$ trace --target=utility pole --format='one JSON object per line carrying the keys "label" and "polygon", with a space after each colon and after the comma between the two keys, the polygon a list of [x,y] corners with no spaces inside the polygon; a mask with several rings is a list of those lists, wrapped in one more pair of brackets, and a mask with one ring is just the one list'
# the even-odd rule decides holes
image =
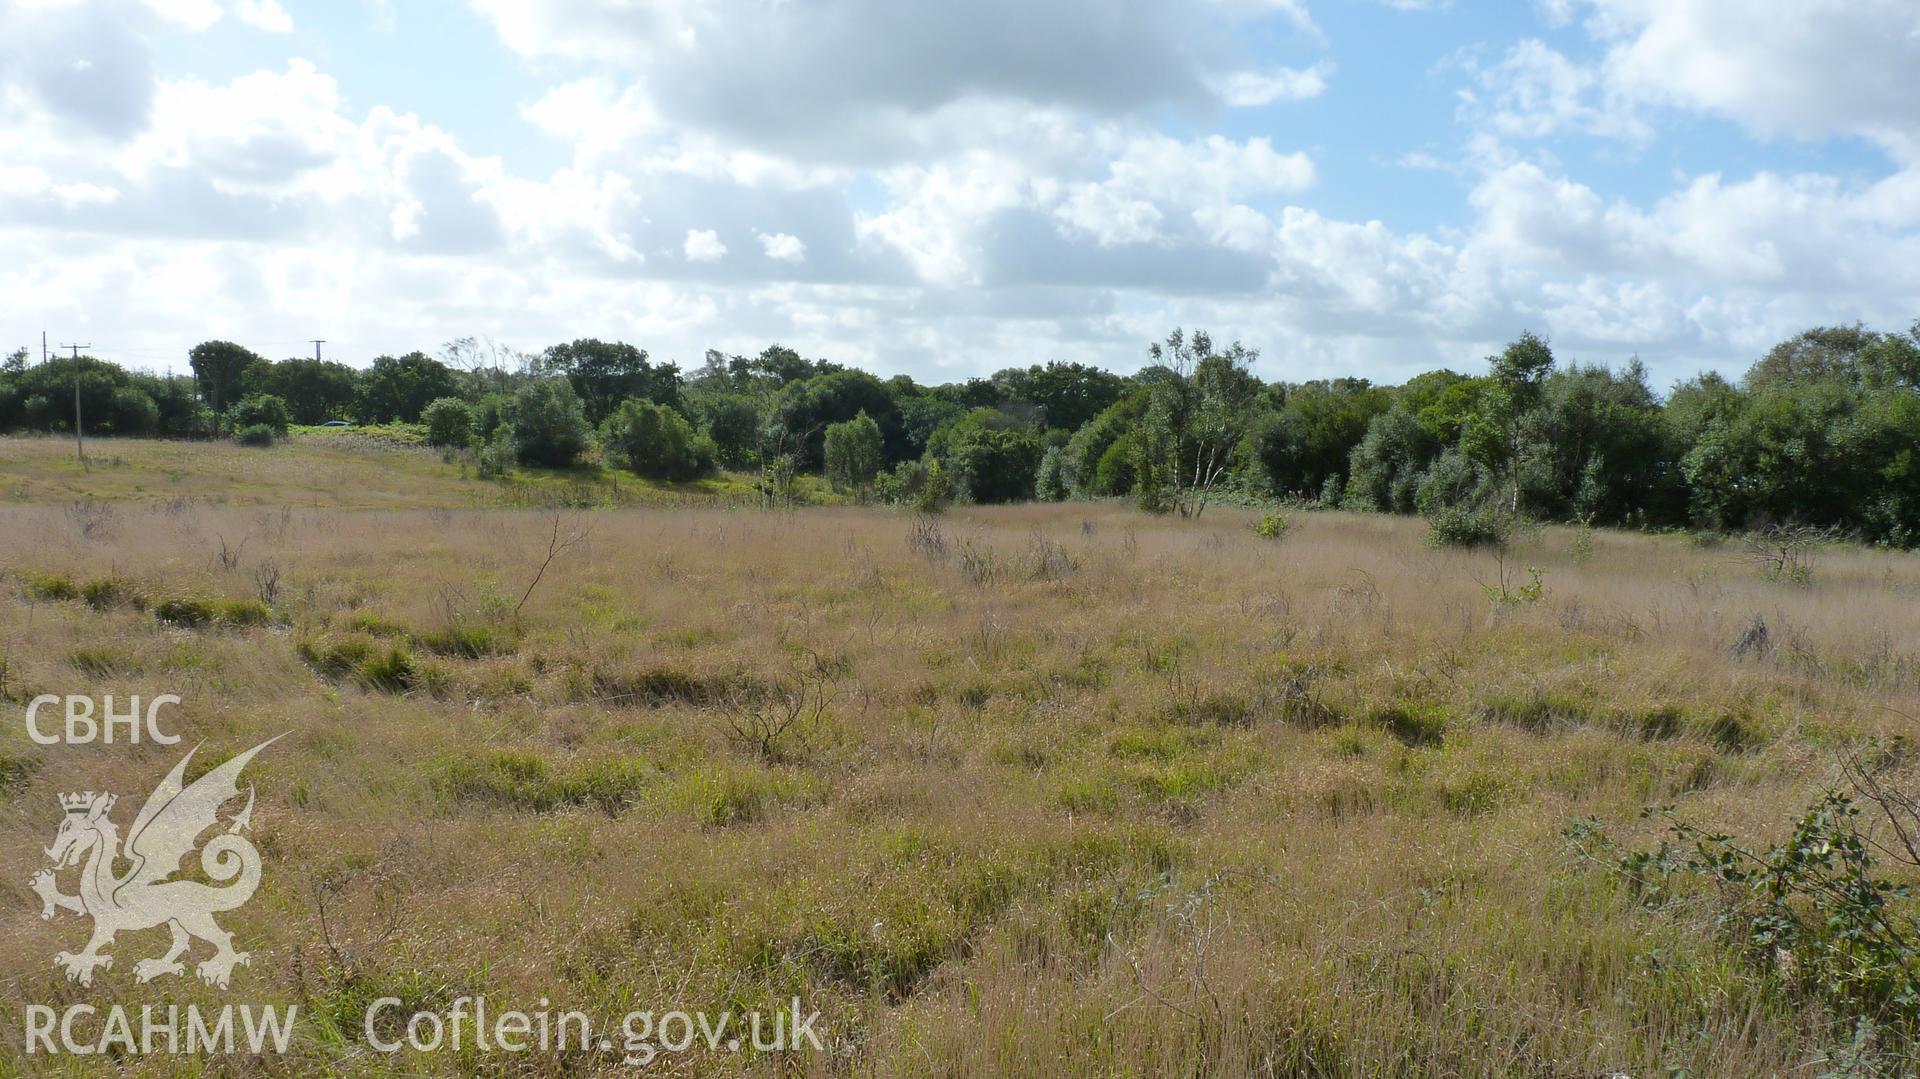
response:
{"label": "utility pole", "polygon": [[321,359],[321,346],[325,343],[325,339],[310,339],[315,346],[314,358],[318,363]]}
{"label": "utility pole", "polygon": [[43,329],[42,336],[42,358],[43,366],[48,360],[48,352],[47,333]]}
{"label": "utility pole", "polygon": [[71,349],[74,367],[73,380],[76,443],[77,455],[84,468],[88,465],[84,453],[84,443],[81,400],[79,350],[83,348],[91,348],[91,344],[64,344],[59,347]]}

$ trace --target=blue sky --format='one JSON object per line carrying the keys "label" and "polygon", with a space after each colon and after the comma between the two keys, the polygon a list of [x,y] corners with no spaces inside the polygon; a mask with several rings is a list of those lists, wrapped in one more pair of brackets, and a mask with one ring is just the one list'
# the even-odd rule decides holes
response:
{"label": "blue sky", "polygon": [[1269,379],[1359,375],[1390,382],[1438,365],[1467,369],[1524,327],[1549,335],[1561,357],[1608,364],[1642,356],[1661,385],[1709,367],[1737,374],[1771,342],[1810,325],[1845,321],[1902,329],[1920,314],[1920,7],[1909,0],[1126,0],[467,0],[17,0],[0,6],[0,244],[0,348],[79,336],[131,365],[179,368],[193,342],[226,336],[278,357],[319,336],[347,363],[475,335],[522,351],[585,334],[628,340],[681,363],[778,342],[880,371],[940,381],[1053,358],[1137,368],[1147,342],[1180,324],[1247,341]]}

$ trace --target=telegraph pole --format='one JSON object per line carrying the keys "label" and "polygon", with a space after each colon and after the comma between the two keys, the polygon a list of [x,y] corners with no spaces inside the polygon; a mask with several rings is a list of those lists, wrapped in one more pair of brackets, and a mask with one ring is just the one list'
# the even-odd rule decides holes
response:
{"label": "telegraph pole", "polygon": [[79,350],[83,348],[91,348],[91,344],[64,344],[59,347],[71,349],[74,366],[73,381],[76,443],[77,456],[85,469],[87,463],[84,452],[84,444],[81,401]]}
{"label": "telegraph pole", "polygon": [[321,346],[325,343],[325,339],[310,339],[315,346],[314,358],[318,363],[321,359]]}

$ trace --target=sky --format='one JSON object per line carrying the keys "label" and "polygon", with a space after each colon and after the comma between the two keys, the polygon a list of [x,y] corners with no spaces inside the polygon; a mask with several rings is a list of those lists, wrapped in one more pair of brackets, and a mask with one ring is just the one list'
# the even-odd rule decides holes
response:
{"label": "sky", "polygon": [[1903,330],[1920,316],[1920,6],[1916,0],[147,0],[0,0],[0,350],[76,341],[131,367],[181,371],[193,343],[230,338],[273,358],[324,353],[354,365],[470,335],[527,351],[579,337],[626,340],[690,368],[710,349],[751,354],[774,342],[880,373],[939,383],[1055,359],[1137,370],[1149,342],[1182,325],[1256,347],[1267,380],[1357,376],[1390,383],[1441,365],[1468,372],[1525,328],[1549,337],[1560,359],[1614,366],[1640,356],[1660,388],[1705,369],[1738,375],[1772,343],[1812,325],[1852,322]]}

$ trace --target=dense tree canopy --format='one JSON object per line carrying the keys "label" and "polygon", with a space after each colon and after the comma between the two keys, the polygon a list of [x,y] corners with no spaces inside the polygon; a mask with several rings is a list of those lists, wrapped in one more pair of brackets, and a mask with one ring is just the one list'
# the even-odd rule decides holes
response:
{"label": "dense tree canopy", "polygon": [[824,468],[829,482],[842,489],[865,490],[872,486],[883,462],[882,437],[878,425],[863,411],[854,419],[830,425],[826,430],[824,442]]}
{"label": "dense tree canopy", "polygon": [[672,409],[642,398],[629,398],[606,420],[602,440],[610,463],[649,478],[673,480],[693,479],[711,470],[715,464],[713,443],[707,436],[696,433],[686,419]]}
{"label": "dense tree canopy", "polygon": [[233,342],[215,340],[194,346],[189,353],[189,362],[203,398],[211,407],[215,416],[240,398],[244,391],[244,380],[250,368],[266,362],[263,357]]}
{"label": "dense tree canopy", "polygon": [[357,381],[353,412],[362,423],[418,422],[426,406],[436,399],[459,394],[461,386],[455,372],[444,364],[416,350],[401,357],[379,356]]}
{"label": "dense tree canopy", "polygon": [[[1814,327],[1768,349],[1737,382],[1710,372],[1673,386],[1662,400],[1636,360],[1617,370],[1562,362],[1546,339],[1525,331],[1489,358],[1482,373],[1426,372],[1395,388],[1352,378],[1265,384],[1254,375],[1255,351],[1179,330],[1149,349],[1147,366],[1129,377],[1062,362],[1006,368],[989,377],[929,387],[903,375],[885,379],[773,344],[752,357],[710,352],[688,378],[631,344],[585,339],[454,369],[419,352],[377,358],[366,369],[302,358],[271,363],[236,342],[206,341],[188,353],[193,378],[139,373],[91,356],[32,363],[23,349],[0,363],[0,431],[71,431],[76,377],[89,433],[203,438],[236,418],[275,420],[266,398],[281,400],[292,423],[315,423],[348,414],[363,422],[426,423],[432,441],[457,450],[471,434],[478,454],[532,465],[569,466],[598,445],[598,461],[660,478],[685,478],[715,466],[763,470],[787,485],[796,470],[828,474],[835,486],[915,501],[935,474],[954,497],[983,503],[1039,497],[1132,497],[1148,508],[1199,512],[1210,498],[1294,498],[1395,513],[1498,510],[1541,518],[1632,526],[1741,528],[1782,521],[1841,529],[1879,543],[1920,546],[1920,323],[1894,333],[1860,326]],[[446,355],[473,351],[456,341]]]}
{"label": "dense tree canopy", "polygon": [[681,405],[679,368],[674,364],[651,365],[647,351],[628,344],[587,338],[549,347],[542,357],[542,365],[547,371],[567,378],[581,402],[589,422],[598,425],[628,398],[641,398],[678,409]]}
{"label": "dense tree canopy", "polygon": [[270,394],[281,398],[287,403],[293,423],[318,424],[345,417],[355,401],[357,372],[346,364],[305,358],[294,358],[278,362],[261,362],[248,367],[242,379],[245,392],[252,394]]}
{"label": "dense tree canopy", "polygon": [[533,381],[521,388],[510,401],[506,427],[519,463],[556,467],[570,465],[588,447],[591,429],[585,418],[583,407],[567,379],[547,378]]}

